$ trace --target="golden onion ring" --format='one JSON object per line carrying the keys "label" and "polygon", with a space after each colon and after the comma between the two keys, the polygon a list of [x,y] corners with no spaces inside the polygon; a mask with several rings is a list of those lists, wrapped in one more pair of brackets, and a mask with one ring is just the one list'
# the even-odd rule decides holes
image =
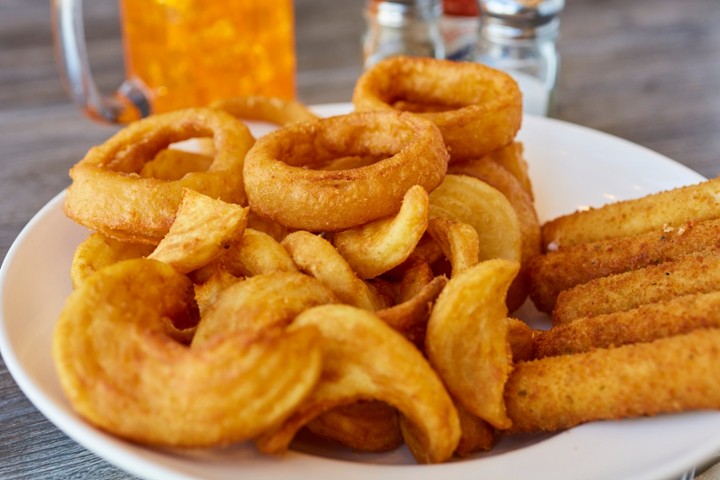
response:
{"label": "golden onion ring", "polygon": [[[390,111],[355,113],[293,124],[260,138],[247,155],[244,168],[245,186],[250,207],[259,214],[289,227],[316,232],[348,229],[397,213],[407,190],[418,184],[430,192],[442,182],[447,168],[448,155],[439,131],[433,123],[414,114]],[[354,155],[368,155],[385,157],[370,165],[345,170],[327,171],[318,169],[334,159]]]}
{"label": "golden onion ring", "polygon": [[318,118],[305,105],[296,101],[257,95],[249,95],[217,100],[211,104],[210,108],[222,110],[241,120],[249,120],[260,121],[282,126],[294,122]]}
{"label": "golden onion ring", "polygon": [[[249,129],[241,122],[225,112],[207,109],[188,109],[149,117],[131,124],[120,131],[104,143],[89,150],[85,157],[70,169],[72,183],[67,192],[64,205],[65,213],[76,222],[112,238],[139,243],[157,244],[169,230],[186,188],[229,203],[245,203],[242,175],[244,158],[254,141]],[[145,164],[153,159],[157,153],[173,143],[192,138],[212,136],[216,153],[213,161],[206,171],[191,172],[176,181],[153,178],[140,178],[139,173]]]}
{"label": "golden onion ring", "polygon": [[451,155],[451,161],[482,156],[512,142],[520,127],[522,119],[522,95],[515,81],[505,73],[478,63],[451,61],[417,57],[396,56],[383,60],[364,72],[356,83],[352,101],[357,111],[382,110],[412,111],[433,122],[439,127]]}

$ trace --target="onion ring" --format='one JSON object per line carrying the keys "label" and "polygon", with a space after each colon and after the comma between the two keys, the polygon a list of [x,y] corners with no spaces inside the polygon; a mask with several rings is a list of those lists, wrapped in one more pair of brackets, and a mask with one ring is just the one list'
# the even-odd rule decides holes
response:
{"label": "onion ring", "polygon": [[120,242],[97,233],[93,233],[79,245],[74,252],[70,271],[73,287],[77,288],[84,283],[86,279],[96,272],[107,266],[111,265],[123,260],[145,257],[153,252],[154,246],[149,245]]}
{"label": "onion ring", "polygon": [[522,119],[522,95],[515,81],[505,73],[477,63],[461,62],[415,57],[396,56],[381,61],[363,73],[356,83],[352,101],[357,111],[379,110],[391,110],[412,111],[433,122],[439,127],[451,155],[451,160],[479,157],[511,143],[519,130]]}
{"label": "onion ring", "polygon": [[319,118],[303,104],[296,101],[257,95],[248,95],[218,100],[210,104],[210,108],[222,110],[241,120],[252,120],[266,122],[282,126],[294,122]]}
{"label": "onion ring", "polygon": [[[245,187],[251,209],[288,227],[316,232],[348,229],[397,213],[407,190],[416,185],[420,185],[430,192],[442,182],[447,168],[448,155],[439,131],[433,123],[414,114],[398,112],[365,112],[338,116],[290,125],[260,138],[247,155],[244,169]],[[369,155],[386,157],[368,166],[336,171],[317,170],[337,157]]]}
{"label": "onion ring", "polygon": [[[67,192],[64,208],[67,216],[90,229],[116,239],[140,243],[157,244],[169,230],[183,196],[183,190],[187,188],[230,203],[245,203],[242,175],[244,157],[254,142],[252,135],[243,123],[223,111],[207,109],[188,109],[149,117],[129,125],[101,145],[92,148],[82,160],[69,170],[73,181]],[[172,143],[191,138],[212,136],[216,152],[214,159],[207,171],[188,173],[177,181],[143,178],[138,175],[145,163],[151,161],[158,152]]]}

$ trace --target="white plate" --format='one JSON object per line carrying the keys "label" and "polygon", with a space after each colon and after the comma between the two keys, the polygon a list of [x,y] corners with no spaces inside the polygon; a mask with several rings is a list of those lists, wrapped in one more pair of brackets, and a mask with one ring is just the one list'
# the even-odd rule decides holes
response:
{"label": "white plate", "polygon": [[[178,453],[154,450],[126,443],[90,427],[73,413],[61,390],[50,355],[53,324],[71,288],[69,273],[72,251],[88,232],[64,217],[61,208],[63,197],[61,193],[31,220],[9,250],[0,271],[0,349],[9,370],[25,394],[47,418],[83,446],[125,470],[142,477],[164,479],[223,479],[227,478],[278,479],[397,479],[477,478],[504,479],[551,478],[555,480],[603,479],[668,479],[720,452],[720,412],[697,412],[615,422],[596,422],[554,435],[519,437],[501,442],[493,452],[442,465],[416,466],[405,448],[387,454],[369,455],[357,454],[316,446],[298,445],[298,449],[281,458],[262,456],[248,443],[223,450]],[[649,150],[608,135],[555,120],[527,116],[520,134],[529,161],[541,219],[547,219],[585,205],[599,205],[614,199],[627,198],[702,180],[700,175]],[[326,115],[347,111],[348,104],[317,106],[318,113]]]}

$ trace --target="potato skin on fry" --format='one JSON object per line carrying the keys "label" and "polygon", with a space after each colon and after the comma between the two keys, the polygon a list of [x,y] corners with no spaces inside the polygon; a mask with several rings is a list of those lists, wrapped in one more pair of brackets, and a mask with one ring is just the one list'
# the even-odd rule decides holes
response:
{"label": "potato skin on fry", "polygon": [[470,160],[460,163],[451,165],[448,169],[448,174],[459,174],[468,175],[480,179],[501,192],[508,200],[517,213],[522,237],[522,258],[523,262],[541,253],[541,236],[539,220],[535,208],[531,191],[526,190],[521,181],[504,167],[498,163],[490,155],[477,159]]}
{"label": "potato skin on fry", "polygon": [[386,307],[385,301],[370,284],[360,279],[352,268],[332,244],[322,236],[299,230],[286,236],[281,243],[301,271],[319,280],[329,287],[342,302],[370,310],[378,310]]}
{"label": "potato skin on fry", "polygon": [[394,329],[402,334],[422,350],[424,344],[427,321],[430,315],[434,301],[441,292],[447,283],[447,277],[439,276],[434,278],[419,290],[416,295],[402,302],[375,312],[379,317]]}
{"label": "potato skin on fry", "polygon": [[259,449],[265,453],[280,453],[286,450],[296,432],[308,422],[330,409],[364,400],[378,400],[396,407],[406,420],[402,424],[404,437],[414,457],[421,463],[435,463],[449,460],[458,444],[461,432],[456,409],[441,380],[418,350],[408,341],[371,312],[346,305],[324,305],[309,309],[299,315],[291,326],[291,330],[313,326],[319,329],[323,339],[323,370],[320,382],[311,394],[282,426],[261,436],[257,441]]}
{"label": "potato skin on fry", "polygon": [[374,221],[351,229],[338,232],[332,238],[333,245],[352,267],[361,279],[375,278],[397,266],[408,258],[427,229],[428,221],[429,197],[427,191],[422,187],[417,185],[412,187],[406,192],[399,210],[395,216]]}
{"label": "potato skin on fry", "polygon": [[496,258],[503,258],[520,262],[522,258],[522,239],[519,221],[512,205],[500,191],[479,179],[465,175],[448,174],[440,185],[430,193],[430,218],[443,217],[473,226],[478,234],[479,246],[478,256],[480,261]]}
{"label": "potato skin on fry", "polygon": [[476,452],[483,451],[488,451],[492,449],[499,438],[498,432],[493,426],[459,406],[458,411],[461,426],[462,434],[460,441],[456,449],[455,454],[460,457],[466,457]]}
{"label": "potato skin on fry", "polygon": [[239,276],[249,277],[278,271],[291,272],[297,271],[297,267],[287,252],[278,241],[268,234],[251,228],[246,228],[239,242],[232,245],[219,259],[220,266]]}
{"label": "potato skin on fry", "polygon": [[533,359],[536,354],[536,339],[541,331],[532,328],[522,320],[511,317],[507,319],[508,327],[508,342],[511,348],[513,361],[516,362]]}
{"label": "potato skin on fry", "polygon": [[249,439],[282,422],[307,397],[318,381],[321,369],[321,349],[318,332],[312,328],[286,333],[280,330],[266,331],[257,336],[235,331],[222,332],[200,348],[190,348],[171,338],[166,325],[168,319],[181,324],[197,313],[192,283],[168,265],[154,260],[134,259],[114,264],[96,273],[70,295],[57,322],[53,338],[53,357],[62,387],[76,412],[91,423],[118,436],[138,443],[161,446],[204,447],[224,445]]}
{"label": "potato skin on fry", "polygon": [[168,232],[148,258],[164,262],[171,265],[179,272],[184,274],[203,267],[223,254],[227,245],[242,235],[247,223],[248,208],[235,204],[225,202],[188,189],[183,191],[183,198],[178,208],[175,219]]}
{"label": "potato skin on fry", "polygon": [[451,279],[436,300],[428,323],[425,348],[430,363],[442,378],[454,399],[468,411],[498,428],[509,428],[509,422],[502,399],[504,384],[512,367],[512,354],[508,341],[507,308],[505,304],[505,295],[510,284],[519,270],[519,263],[502,259],[495,259],[482,262]]}
{"label": "potato skin on fry", "polygon": [[382,402],[372,401],[368,402],[360,402],[335,408],[317,417],[304,427],[316,435],[336,441],[356,451],[373,452],[379,452],[393,450],[402,444],[403,440],[399,424],[399,415],[396,409]]}
{"label": "potato skin on fry", "polygon": [[592,352],[546,358],[517,364],[506,386],[505,398],[508,414],[512,420],[512,432],[554,431],[569,428],[590,421],[617,419],[691,410],[720,408],[720,329],[702,329],[683,335],[609,349],[599,349]]}
{"label": "potato skin on fry", "polygon": [[313,306],[338,302],[337,296],[321,282],[309,276],[296,272],[275,272],[254,276],[230,285],[217,295],[214,303],[206,309],[191,344],[195,347],[211,341],[220,334],[227,331],[260,332],[272,327],[287,327],[299,313]]}
{"label": "potato skin on fry", "polygon": [[[507,152],[515,151],[514,143],[506,147],[479,159],[474,159],[451,165],[448,170],[448,174],[464,174],[480,179],[501,192],[509,201],[516,213],[518,218],[522,242],[521,261],[522,269],[508,291],[508,306],[510,311],[514,311],[523,304],[529,294],[529,277],[526,266],[530,260],[541,254],[541,234],[539,218],[535,209],[529,177],[524,177],[527,182],[527,186],[523,185],[521,179],[515,176],[496,159],[507,158],[509,162],[515,155]],[[517,165],[524,160],[517,157],[513,163]],[[518,166],[514,170],[523,170]],[[514,165],[510,164],[509,169]]]}
{"label": "potato skin on fry", "polygon": [[441,249],[445,258],[449,261],[451,268],[451,278],[459,274],[477,264],[479,260],[479,240],[477,232],[474,227],[468,224],[454,221],[444,217],[434,217],[429,222],[427,232],[430,237],[434,240]]}

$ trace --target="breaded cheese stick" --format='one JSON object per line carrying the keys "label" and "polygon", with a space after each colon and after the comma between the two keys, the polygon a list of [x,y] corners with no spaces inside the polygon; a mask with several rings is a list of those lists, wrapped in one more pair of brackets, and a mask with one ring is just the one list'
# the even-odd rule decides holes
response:
{"label": "breaded cheese stick", "polygon": [[655,264],[677,259],[690,253],[709,250],[720,251],[720,219],[701,222],[689,222],[675,229],[667,227],[639,235],[576,245],[536,257],[529,262],[527,269],[530,280],[530,296],[537,308],[545,312],[551,312],[558,294],[562,291],[597,278],[633,270]]}
{"label": "breaded cheese stick", "polygon": [[640,343],[609,349],[600,349],[585,353],[545,358],[517,364],[506,385],[505,398],[507,411],[512,421],[511,432],[555,431],[572,427],[589,421],[626,418],[701,409],[720,409],[720,329],[701,329],[687,334],[665,338],[649,343]]}
{"label": "breaded cheese stick", "polygon": [[720,256],[709,254],[691,254],[680,259],[619,274],[595,279],[559,293],[552,315],[553,325],[565,324],[581,317],[587,317],[632,309],[644,304],[653,303],[688,294],[703,293],[720,290]]}
{"label": "breaded cheese stick", "polygon": [[699,328],[720,328],[720,291],[707,293],[687,295],[656,303],[643,305],[630,310],[597,316],[580,318],[570,323],[554,327],[549,330],[536,332],[534,349],[537,358],[584,352],[599,348],[606,348],[634,343],[653,341],[657,339],[690,332]]}
{"label": "breaded cheese stick", "polygon": [[559,217],[543,225],[542,229],[544,245],[548,251],[577,244],[628,236],[661,229],[665,226],[676,228],[691,220],[701,221],[720,217],[720,177],[691,185],[661,192],[630,200],[621,201]]}

